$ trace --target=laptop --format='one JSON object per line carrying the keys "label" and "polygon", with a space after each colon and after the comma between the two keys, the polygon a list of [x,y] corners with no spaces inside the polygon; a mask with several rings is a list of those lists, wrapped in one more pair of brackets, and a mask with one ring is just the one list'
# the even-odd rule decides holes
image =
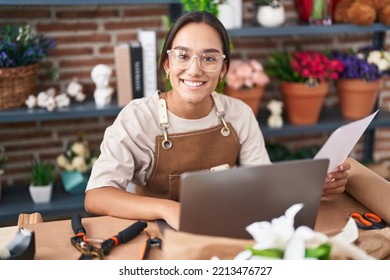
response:
{"label": "laptop", "polygon": [[[297,203],[303,203],[304,207],[300,211],[295,218],[295,227],[305,225],[314,228],[322,194],[329,159],[305,159],[303,160],[285,161],[267,165],[245,166],[219,171],[209,171],[189,172],[182,174],[180,192],[181,211],[180,220],[180,231],[198,234],[247,239],[252,238],[245,228],[253,222],[264,221],[270,221],[283,215],[290,206]],[[166,225],[160,219],[157,223],[163,232]]]}

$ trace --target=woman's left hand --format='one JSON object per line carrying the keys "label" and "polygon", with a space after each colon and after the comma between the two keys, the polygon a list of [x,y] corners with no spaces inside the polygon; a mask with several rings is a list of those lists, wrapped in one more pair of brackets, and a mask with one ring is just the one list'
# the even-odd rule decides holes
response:
{"label": "woman's left hand", "polygon": [[327,174],[324,186],[323,194],[324,196],[341,193],[345,191],[345,186],[347,182],[348,175],[348,171],[351,167],[350,163],[346,162],[345,162],[338,166],[337,171],[332,172]]}

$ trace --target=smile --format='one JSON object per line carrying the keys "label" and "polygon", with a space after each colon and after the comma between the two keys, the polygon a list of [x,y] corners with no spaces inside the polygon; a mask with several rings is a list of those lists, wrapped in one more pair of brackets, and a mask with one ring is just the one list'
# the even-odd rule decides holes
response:
{"label": "smile", "polygon": [[183,83],[190,87],[199,87],[203,85],[205,83],[203,82],[194,82],[186,80],[183,80]]}

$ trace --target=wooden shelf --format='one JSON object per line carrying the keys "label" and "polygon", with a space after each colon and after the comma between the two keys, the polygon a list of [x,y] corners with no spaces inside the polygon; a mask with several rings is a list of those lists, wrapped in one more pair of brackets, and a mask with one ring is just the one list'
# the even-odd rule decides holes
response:
{"label": "wooden shelf", "polygon": [[286,25],[278,27],[265,27],[257,26],[245,27],[237,29],[228,29],[229,36],[233,38],[238,37],[263,37],[290,36],[315,35],[333,34],[340,33],[366,33],[385,32],[389,30],[389,27],[384,25],[380,23],[376,23],[368,26],[359,26],[352,24],[335,24],[327,26],[303,25]]}
{"label": "wooden shelf", "polygon": [[80,194],[74,194],[66,193],[60,182],[53,187],[52,199],[50,203],[40,204],[35,204],[32,199],[28,190],[28,186],[14,186],[6,188],[3,188],[0,201],[0,227],[4,226],[15,225],[17,224],[19,214],[23,213],[30,214],[38,211],[42,216],[44,221],[48,221],[62,217],[69,217],[74,213],[86,214],[84,207],[84,193]]}
{"label": "wooden shelf", "polygon": [[16,1],[8,0],[0,1],[0,5],[58,5],[105,5],[128,4],[143,4],[147,5],[154,4],[175,4],[180,3],[180,0],[146,0],[148,1],[142,0],[111,0],[113,1],[107,0],[14,0]]}
{"label": "wooden shelf", "polygon": [[11,109],[0,111],[0,123],[12,123],[21,122],[38,121],[51,120],[74,119],[93,117],[108,116],[115,116],[119,113],[122,108],[118,106],[116,100],[114,100],[107,106],[103,108],[97,108],[93,100],[80,103],[73,103],[68,107],[53,110],[51,112],[44,108],[40,108],[28,109],[27,107],[23,107]]}
{"label": "wooden shelf", "polygon": [[[323,109],[320,116],[318,123],[313,125],[292,125],[287,122],[284,116],[284,126],[281,128],[272,128],[268,127],[267,123],[267,119],[270,113],[265,110],[261,111],[258,120],[261,129],[264,137],[290,136],[308,134],[331,133],[339,127],[343,125],[351,122],[351,120],[344,119],[341,115],[338,109]],[[373,120],[367,130],[372,130],[379,127],[383,127],[390,126],[390,112],[388,111],[380,110],[377,115]]]}

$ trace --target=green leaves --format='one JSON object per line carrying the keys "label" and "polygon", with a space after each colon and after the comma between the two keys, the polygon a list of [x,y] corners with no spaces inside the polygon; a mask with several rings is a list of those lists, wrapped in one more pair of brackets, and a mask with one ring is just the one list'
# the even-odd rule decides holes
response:
{"label": "green leaves", "polygon": [[42,61],[47,55],[50,49],[54,48],[55,44],[54,39],[37,35],[30,25],[26,24],[8,24],[0,29],[0,67],[14,67],[28,65]]}
{"label": "green leaves", "polygon": [[31,175],[30,173],[31,184],[34,186],[44,186],[48,185],[53,182],[56,178],[56,172],[55,167],[51,163],[37,160],[32,161],[31,170]]}
{"label": "green leaves", "polygon": [[291,66],[291,62],[292,58],[290,53],[286,51],[281,52],[276,52],[268,56],[265,62],[265,72],[271,77],[277,78],[278,80],[288,82],[302,82],[303,80],[298,73],[293,70]]}
{"label": "green leaves", "polygon": [[218,8],[219,4],[224,2],[225,1],[220,1],[200,0],[181,0],[181,4],[182,3],[184,7],[184,11],[188,12],[199,11],[205,11],[210,13],[214,15],[214,16],[218,16],[219,9]]}

